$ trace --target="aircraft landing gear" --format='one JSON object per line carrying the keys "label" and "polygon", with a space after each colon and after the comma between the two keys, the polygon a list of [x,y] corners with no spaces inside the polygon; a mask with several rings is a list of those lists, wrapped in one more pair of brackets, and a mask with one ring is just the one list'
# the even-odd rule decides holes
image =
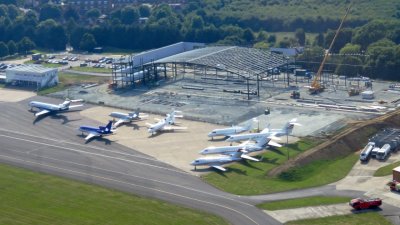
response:
{"label": "aircraft landing gear", "polygon": [[194,169],[196,172],[197,168],[196,165]]}

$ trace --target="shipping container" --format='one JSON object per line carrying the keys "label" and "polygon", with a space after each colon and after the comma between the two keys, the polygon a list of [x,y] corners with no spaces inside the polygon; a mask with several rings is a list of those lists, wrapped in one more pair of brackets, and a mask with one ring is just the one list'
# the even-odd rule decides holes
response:
{"label": "shipping container", "polygon": [[393,170],[393,180],[400,182],[400,166],[395,168]]}

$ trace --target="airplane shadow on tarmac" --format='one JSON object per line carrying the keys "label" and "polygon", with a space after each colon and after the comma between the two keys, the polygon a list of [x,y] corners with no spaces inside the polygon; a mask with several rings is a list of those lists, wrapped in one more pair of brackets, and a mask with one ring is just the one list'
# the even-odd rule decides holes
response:
{"label": "airplane shadow on tarmac", "polygon": [[209,139],[208,141],[213,142],[219,142],[224,141],[229,138],[227,137],[216,138],[214,137],[213,139]]}
{"label": "airplane shadow on tarmac", "polygon": [[154,138],[158,136],[163,134],[164,133],[182,133],[186,131],[183,130],[166,130],[158,132],[157,132],[154,134],[149,134],[151,135],[147,137],[149,138]]}
{"label": "airplane shadow on tarmac", "polygon": [[[75,111],[65,111],[67,112],[50,113],[46,115],[37,116],[33,121],[33,125],[34,125],[39,122],[45,118],[55,119],[55,120],[59,119],[63,120],[62,124],[65,124],[69,122],[81,120],[82,119],[69,120],[67,116],[63,115],[64,113],[73,112]],[[40,111],[28,110],[29,111],[35,113]]]}

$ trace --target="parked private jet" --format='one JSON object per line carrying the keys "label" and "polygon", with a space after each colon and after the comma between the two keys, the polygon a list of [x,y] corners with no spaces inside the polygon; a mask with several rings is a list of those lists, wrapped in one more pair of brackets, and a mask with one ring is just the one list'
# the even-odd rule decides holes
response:
{"label": "parked private jet", "polygon": [[253,120],[249,120],[246,124],[245,126],[233,126],[228,128],[216,129],[215,129],[209,133],[208,132],[208,137],[211,137],[213,140],[213,137],[218,136],[224,136],[226,137],[231,135],[238,134],[243,132],[248,131],[253,127],[253,122],[255,122],[257,121],[255,117]]}
{"label": "parked private jet", "polygon": [[163,119],[158,122],[159,123],[153,124],[147,123],[147,124],[149,127],[148,132],[152,134],[150,135],[153,135],[158,132],[169,130],[180,130],[187,129],[186,127],[168,126],[170,125],[174,125],[175,123],[175,118],[178,117],[184,117],[181,115],[176,115],[177,112],[180,112],[178,111],[174,111],[170,114],[166,114],[168,115]]}
{"label": "parked private jet", "polygon": [[105,126],[94,127],[88,126],[80,126],[79,129],[82,133],[82,135],[85,133],[89,134],[85,137],[86,142],[87,141],[88,141],[94,137],[100,137],[113,134],[115,133],[115,130],[112,129],[112,121],[109,121],[107,125]]}
{"label": "parked private jet", "polygon": [[234,153],[229,155],[222,155],[211,157],[207,157],[199,158],[190,163],[192,164],[191,165],[195,166],[195,170],[197,169],[196,166],[203,165],[207,165],[214,168],[222,171],[226,171],[227,170],[223,167],[221,165],[232,162],[241,160],[242,159],[246,159],[254,161],[261,161],[257,159],[249,156],[245,154],[241,151],[238,151]]}
{"label": "parked private jet", "polygon": [[115,128],[119,126],[120,124],[125,123],[129,123],[133,121],[142,120],[140,119],[148,117],[148,115],[143,113],[139,115],[139,110],[136,111],[127,113],[116,112],[112,112],[109,116],[113,117],[114,118],[118,118],[119,120],[113,125]]}
{"label": "parked private jet", "polygon": [[278,137],[291,134],[293,130],[295,125],[300,126],[302,125],[298,123],[296,123],[297,119],[296,117],[285,124],[285,126],[281,129],[272,129],[266,128],[259,133],[242,134],[234,135],[230,136],[226,141],[231,142],[238,142],[251,139],[255,140],[261,138],[269,137],[272,139],[277,139],[274,137]]}
{"label": "parked private jet", "polygon": [[242,151],[243,153],[247,153],[251,152],[260,151],[262,150],[269,145],[269,146],[282,147],[282,145],[272,141],[270,138],[266,137],[265,138],[261,138],[255,141],[255,143],[251,143],[250,140],[242,143],[242,144],[235,146],[210,147],[208,147],[204,149],[199,153],[203,155],[214,154],[231,154],[238,151]]}
{"label": "parked private jet", "polygon": [[35,112],[34,116],[39,116],[51,113],[55,113],[70,110],[68,109],[84,106],[82,105],[72,105],[72,106],[69,104],[76,102],[80,102],[84,101],[82,99],[76,100],[71,100],[67,99],[62,103],[57,105],[55,104],[46,103],[37,101],[32,101],[28,104],[31,108],[30,110],[32,111],[34,107],[42,111],[36,112]]}

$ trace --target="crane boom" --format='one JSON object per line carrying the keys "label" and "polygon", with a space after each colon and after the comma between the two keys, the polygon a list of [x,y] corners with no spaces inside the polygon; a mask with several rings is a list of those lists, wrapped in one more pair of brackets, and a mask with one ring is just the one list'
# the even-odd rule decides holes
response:
{"label": "crane boom", "polygon": [[343,17],[339,26],[327,51],[325,52],[324,57],[322,61],[315,77],[313,80],[313,81],[309,90],[311,94],[316,94],[323,91],[325,87],[322,85],[321,85],[320,81],[322,73],[323,68],[325,63],[326,62],[332,48],[341,29],[343,24],[346,19],[349,12],[351,8],[352,4],[350,4],[346,11],[345,15]]}

